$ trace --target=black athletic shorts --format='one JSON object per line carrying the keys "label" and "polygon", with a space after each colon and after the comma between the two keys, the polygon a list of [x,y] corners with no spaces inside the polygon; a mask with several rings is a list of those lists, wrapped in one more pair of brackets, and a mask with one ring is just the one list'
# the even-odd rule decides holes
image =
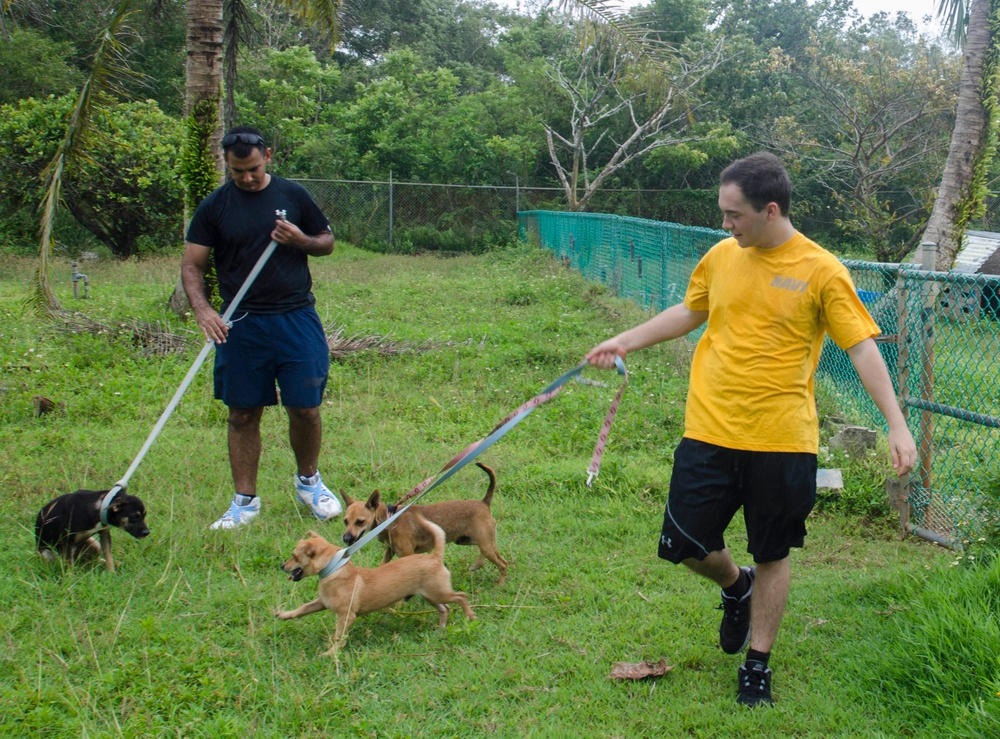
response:
{"label": "black athletic shorts", "polygon": [[314,408],[321,404],[328,375],[330,352],[319,316],[312,305],[286,313],[266,314],[237,313],[225,343],[216,346],[214,380],[215,398],[223,401],[228,407],[255,408],[277,405],[279,399],[275,383],[280,389],[282,406],[297,408]]}
{"label": "black athletic shorts", "polygon": [[711,552],[725,548],[724,533],[738,509],[742,506],[748,539],[747,549],[756,563],[767,563],[787,558],[791,547],[802,547],[806,533],[805,520],[815,504],[817,456],[809,453],[769,452],[735,450],[684,437],[674,452],[674,464],[658,552],[659,557],[677,563],[689,558],[702,560]]}

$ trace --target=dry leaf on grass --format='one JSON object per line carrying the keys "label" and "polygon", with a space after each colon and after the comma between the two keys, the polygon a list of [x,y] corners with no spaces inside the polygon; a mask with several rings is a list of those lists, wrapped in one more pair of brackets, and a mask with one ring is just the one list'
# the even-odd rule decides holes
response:
{"label": "dry leaf on grass", "polygon": [[642,662],[638,663],[619,662],[615,664],[609,676],[612,679],[624,680],[625,679],[637,680],[649,677],[656,677],[661,676],[673,669],[673,666],[668,666],[665,659],[662,659],[658,662],[653,662],[646,660]]}

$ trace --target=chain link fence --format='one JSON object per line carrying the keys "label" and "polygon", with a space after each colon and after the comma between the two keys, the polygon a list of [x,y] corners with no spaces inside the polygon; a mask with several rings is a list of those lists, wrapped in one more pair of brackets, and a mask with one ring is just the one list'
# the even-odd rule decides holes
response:
{"label": "chain link fence", "polygon": [[[908,531],[951,547],[1000,533],[1000,456],[996,455],[1000,413],[1000,277],[952,272],[927,272],[910,265],[845,261],[860,297],[883,332],[877,341],[918,447],[918,463],[897,498],[903,524]],[[554,252],[557,258],[640,305],[659,310],[683,299],[688,278],[700,258],[725,232],[609,215],[570,213],[520,212],[519,235]],[[825,384],[847,420],[885,430],[883,417],[864,389],[847,354],[827,338],[817,372],[817,382]]]}
{"label": "chain link fence", "polygon": [[1000,191],[991,191],[987,196],[984,205],[984,210],[983,215],[970,226],[975,230],[992,231],[1000,231]]}
{"label": "chain link fence", "polygon": [[[371,181],[297,179],[308,190],[331,222],[336,237],[366,249],[381,252],[408,253],[432,251],[478,253],[493,246],[511,243],[517,236],[517,212],[535,210],[566,210],[567,204],[562,188],[457,185]],[[714,222],[718,220],[717,190],[606,190],[597,194],[590,207],[603,213],[620,213],[643,218],[680,222]]]}

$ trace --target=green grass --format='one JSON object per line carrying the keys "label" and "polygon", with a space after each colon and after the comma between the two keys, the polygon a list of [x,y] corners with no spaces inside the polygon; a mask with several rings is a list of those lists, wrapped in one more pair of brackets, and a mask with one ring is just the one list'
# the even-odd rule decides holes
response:
{"label": "green grass", "polygon": [[[683,344],[656,347],[629,358],[630,383],[593,489],[584,484],[592,447],[618,381],[613,372],[587,374],[608,382],[608,389],[571,384],[482,456],[500,478],[494,505],[500,551],[511,565],[506,585],[498,588],[492,564],[469,574],[474,550],[451,546],[445,555],[456,587],[468,592],[479,619],[471,625],[456,611],[443,633],[431,608],[420,602],[359,618],[338,661],[321,658],[334,631],[332,613],[279,623],[272,612],[315,598],[316,580],[291,583],[278,566],[310,527],[336,540],[341,523],[318,524],[294,501],[285,419],[277,409],[266,412],[259,488],[264,507],[260,519],[242,531],[210,532],[206,526],[224,510],[231,492],[225,445],[225,411],[211,396],[210,367],[203,369],[132,479],[129,490],[146,500],[152,534],[141,542],[115,532],[118,572],[48,565],[33,552],[33,517],[46,500],[79,487],[107,488],[123,475],[193,360],[199,340],[182,356],[148,357],[124,335],[68,334],[21,312],[34,264],[4,257],[0,269],[0,506],[7,528],[0,546],[9,574],[0,581],[0,736],[673,737],[869,737],[965,735],[996,720],[1000,673],[996,659],[996,602],[983,597],[988,568],[950,567],[955,556],[913,538],[901,541],[884,518],[826,507],[812,516],[806,548],[793,556],[793,591],[773,659],[775,709],[735,710],[736,659],[716,646],[718,590],[654,556],[674,446],[681,433],[688,356]],[[313,261],[317,306],[325,325],[356,335],[435,344],[427,354],[384,357],[362,352],[333,365],[323,410],[324,438],[321,468],[327,481],[361,498],[377,487],[390,499],[409,490],[579,360],[594,342],[642,319],[645,313],[526,247],[455,258],[380,256],[341,246],[333,257]],[[62,303],[110,326],[131,319],[160,322],[178,333],[192,330],[165,310],[179,259],[87,264],[91,299],[73,301],[68,265],[56,264],[53,273]],[[938,646],[933,666],[948,687],[920,678],[921,647],[952,623],[951,645],[969,628],[984,645],[952,664]],[[607,678],[615,662],[662,658],[675,669],[657,680],[618,683]],[[470,466],[433,491],[427,498],[479,497],[486,487],[483,473]],[[56,413],[34,419],[31,398],[38,393],[64,404]],[[745,534],[734,524],[729,546],[745,562]],[[356,555],[358,564],[375,565],[382,554],[374,545]],[[869,464],[845,479],[876,478]]]}

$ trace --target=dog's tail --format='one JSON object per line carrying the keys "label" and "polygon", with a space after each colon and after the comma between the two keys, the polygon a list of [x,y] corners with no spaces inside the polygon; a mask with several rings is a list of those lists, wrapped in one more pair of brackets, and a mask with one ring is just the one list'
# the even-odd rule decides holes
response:
{"label": "dog's tail", "polygon": [[443,563],[446,540],[445,534],[442,528],[435,523],[427,519],[414,509],[414,515],[418,523],[430,531],[434,538],[434,548],[432,554],[438,560]]}
{"label": "dog's tail", "polygon": [[483,503],[489,507],[492,502],[494,492],[496,488],[496,477],[493,469],[481,463],[477,462],[476,465],[486,472],[489,477],[489,487],[483,499]]}

